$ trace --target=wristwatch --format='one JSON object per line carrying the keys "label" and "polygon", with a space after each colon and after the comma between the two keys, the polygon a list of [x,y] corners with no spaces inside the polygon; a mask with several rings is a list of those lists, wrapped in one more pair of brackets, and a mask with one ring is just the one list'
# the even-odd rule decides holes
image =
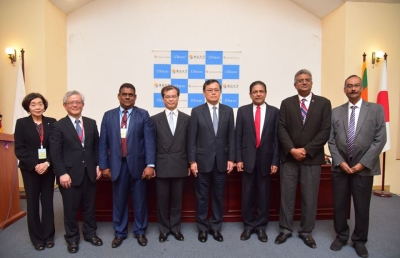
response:
{"label": "wristwatch", "polygon": [[47,160],[45,163],[46,163],[49,168],[50,164]]}

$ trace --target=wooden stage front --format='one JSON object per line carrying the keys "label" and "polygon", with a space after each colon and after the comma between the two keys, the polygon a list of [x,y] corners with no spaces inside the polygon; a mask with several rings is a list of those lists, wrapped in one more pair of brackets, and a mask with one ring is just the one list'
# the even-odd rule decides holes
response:
{"label": "wooden stage front", "polygon": [[[227,178],[224,201],[224,222],[242,222],[241,207],[241,174],[234,170]],[[319,191],[317,215],[318,220],[328,220],[333,218],[333,204],[330,165],[322,165],[322,171]],[[112,221],[112,189],[111,180],[102,178],[98,182],[97,189],[96,208],[96,217],[97,221]],[[183,199],[183,203],[182,222],[195,222],[195,205],[194,176],[189,176],[186,181]],[[280,184],[279,175],[273,175],[271,183],[270,218],[271,221],[279,220],[280,188]],[[149,217],[149,222],[156,222],[157,218],[156,197],[154,180],[149,180],[147,187],[147,193]],[[299,220],[301,213],[301,204],[300,187],[298,187],[295,209],[295,220]],[[129,204],[130,208],[129,217],[130,221],[133,221],[133,215],[131,201]]]}

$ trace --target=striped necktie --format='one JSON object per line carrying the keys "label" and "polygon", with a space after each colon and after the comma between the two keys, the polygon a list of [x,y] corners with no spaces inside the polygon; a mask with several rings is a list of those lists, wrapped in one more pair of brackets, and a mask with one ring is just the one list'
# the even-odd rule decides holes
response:
{"label": "striped necktie", "polygon": [[305,104],[305,101],[308,101],[304,98],[303,98],[300,103],[300,107],[303,120],[303,124],[305,123],[308,110]]}
{"label": "striped necktie", "polygon": [[348,129],[348,154],[350,158],[353,156],[354,152],[355,131],[355,111],[357,107],[358,106],[351,106],[352,111],[351,112],[349,124]]}

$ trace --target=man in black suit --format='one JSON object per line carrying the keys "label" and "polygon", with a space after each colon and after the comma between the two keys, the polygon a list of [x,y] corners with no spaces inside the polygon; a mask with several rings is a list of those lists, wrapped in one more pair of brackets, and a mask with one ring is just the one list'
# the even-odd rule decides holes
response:
{"label": "man in black suit", "polygon": [[[243,241],[249,239],[252,233],[256,233],[260,242],[267,242],[268,238],[265,231],[266,227],[268,223],[271,175],[277,172],[279,164],[279,146],[277,130],[279,110],[275,107],[268,105],[265,101],[267,94],[267,89],[265,83],[261,81],[255,81],[250,86],[249,94],[253,104],[243,106],[238,109],[235,134],[236,136],[236,153],[237,171],[242,172],[242,211],[244,230],[239,238]],[[257,210],[257,215],[254,214],[254,210]]]}
{"label": "man in black suit", "polygon": [[77,91],[68,91],[63,98],[63,105],[69,115],[54,123],[50,135],[50,140],[51,156],[57,180],[63,200],[64,214],[64,225],[66,232],[64,237],[68,244],[67,250],[71,253],[75,253],[79,251],[79,242],[80,238],[79,227],[76,217],[79,207],[81,208],[83,219],[83,224],[82,231],[84,236],[84,240],[95,246],[100,246],[104,243],[96,234],[97,224],[96,226],[94,207],[95,209],[96,181],[102,176],[98,166],[99,134],[95,120],[86,117],[82,117],[82,112],[84,105],[84,96]]}
{"label": "man in black suit", "polygon": [[298,92],[298,94],[283,100],[280,108],[278,132],[281,148],[281,167],[280,174],[281,194],[280,217],[279,222],[280,228],[280,232],[275,241],[276,244],[282,244],[292,235],[293,229],[293,219],[297,185],[300,179],[301,193],[301,211],[302,211],[299,231],[299,236],[308,247],[316,248],[316,243],[311,234],[315,226],[318,194],[321,170],[321,166],[324,162],[324,146],[329,137],[331,114],[331,104],[329,100],[321,96],[317,96],[311,92],[313,82],[311,72],[303,68],[295,74],[294,81],[294,85]]}
{"label": "man in black suit", "polygon": [[[180,92],[179,88],[169,85],[162,88],[161,93],[166,109],[162,112],[151,117],[156,131],[156,182],[158,225],[160,231],[159,242],[165,242],[170,232],[178,241],[183,241],[184,238],[180,231],[181,227],[182,198],[185,180],[190,173],[188,166],[187,151],[186,147],[187,129],[190,117],[177,109]],[[168,215],[169,205],[170,201],[170,215]]]}
{"label": "man in black suit", "polygon": [[[201,242],[207,242],[208,231],[216,241],[223,242],[223,237],[220,232],[222,226],[223,214],[223,199],[226,176],[233,170],[235,155],[234,122],[233,109],[225,105],[219,103],[221,92],[221,84],[216,80],[212,79],[206,81],[203,86],[203,94],[208,102],[192,109],[189,125],[188,138],[188,157],[190,165],[190,169],[196,178],[195,182],[196,192],[196,223],[199,229],[198,240]],[[209,202],[209,193],[211,187],[212,205],[212,211],[210,219],[207,219]]]}
{"label": "man in black suit", "polygon": [[353,201],[355,209],[355,227],[351,239],[354,245],[357,255],[361,257],[369,257],[368,251],[365,245],[368,239],[369,217],[369,211],[372,189],[374,175],[379,175],[381,172],[379,156],[387,141],[385,117],[383,107],[374,103],[370,103],[362,100],[361,95],[363,89],[361,78],[356,75],[352,75],[345,80],[344,91],[349,101],[342,105],[333,109],[332,114],[332,123],[329,142],[329,147],[332,157],[332,180],[334,207],[334,228],[337,235],[335,240],[331,244],[330,249],[334,251],[340,251],[343,245],[347,244],[350,235],[350,231],[347,219],[350,198],[353,197]]}

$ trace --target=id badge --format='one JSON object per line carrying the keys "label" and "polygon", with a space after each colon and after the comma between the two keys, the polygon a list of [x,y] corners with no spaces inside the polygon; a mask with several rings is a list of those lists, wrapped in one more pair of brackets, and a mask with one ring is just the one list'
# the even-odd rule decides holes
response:
{"label": "id badge", "polygon": [[38,149],[38,158],[41,159],[46,159],[47,157],[46,153],[46,149],[44,148],[42,149]]}
{"label": "id badge", "polygon": [[126,128],[122,128],[120,129],[121,137],[122,138],[126,138],[127,130]]}

